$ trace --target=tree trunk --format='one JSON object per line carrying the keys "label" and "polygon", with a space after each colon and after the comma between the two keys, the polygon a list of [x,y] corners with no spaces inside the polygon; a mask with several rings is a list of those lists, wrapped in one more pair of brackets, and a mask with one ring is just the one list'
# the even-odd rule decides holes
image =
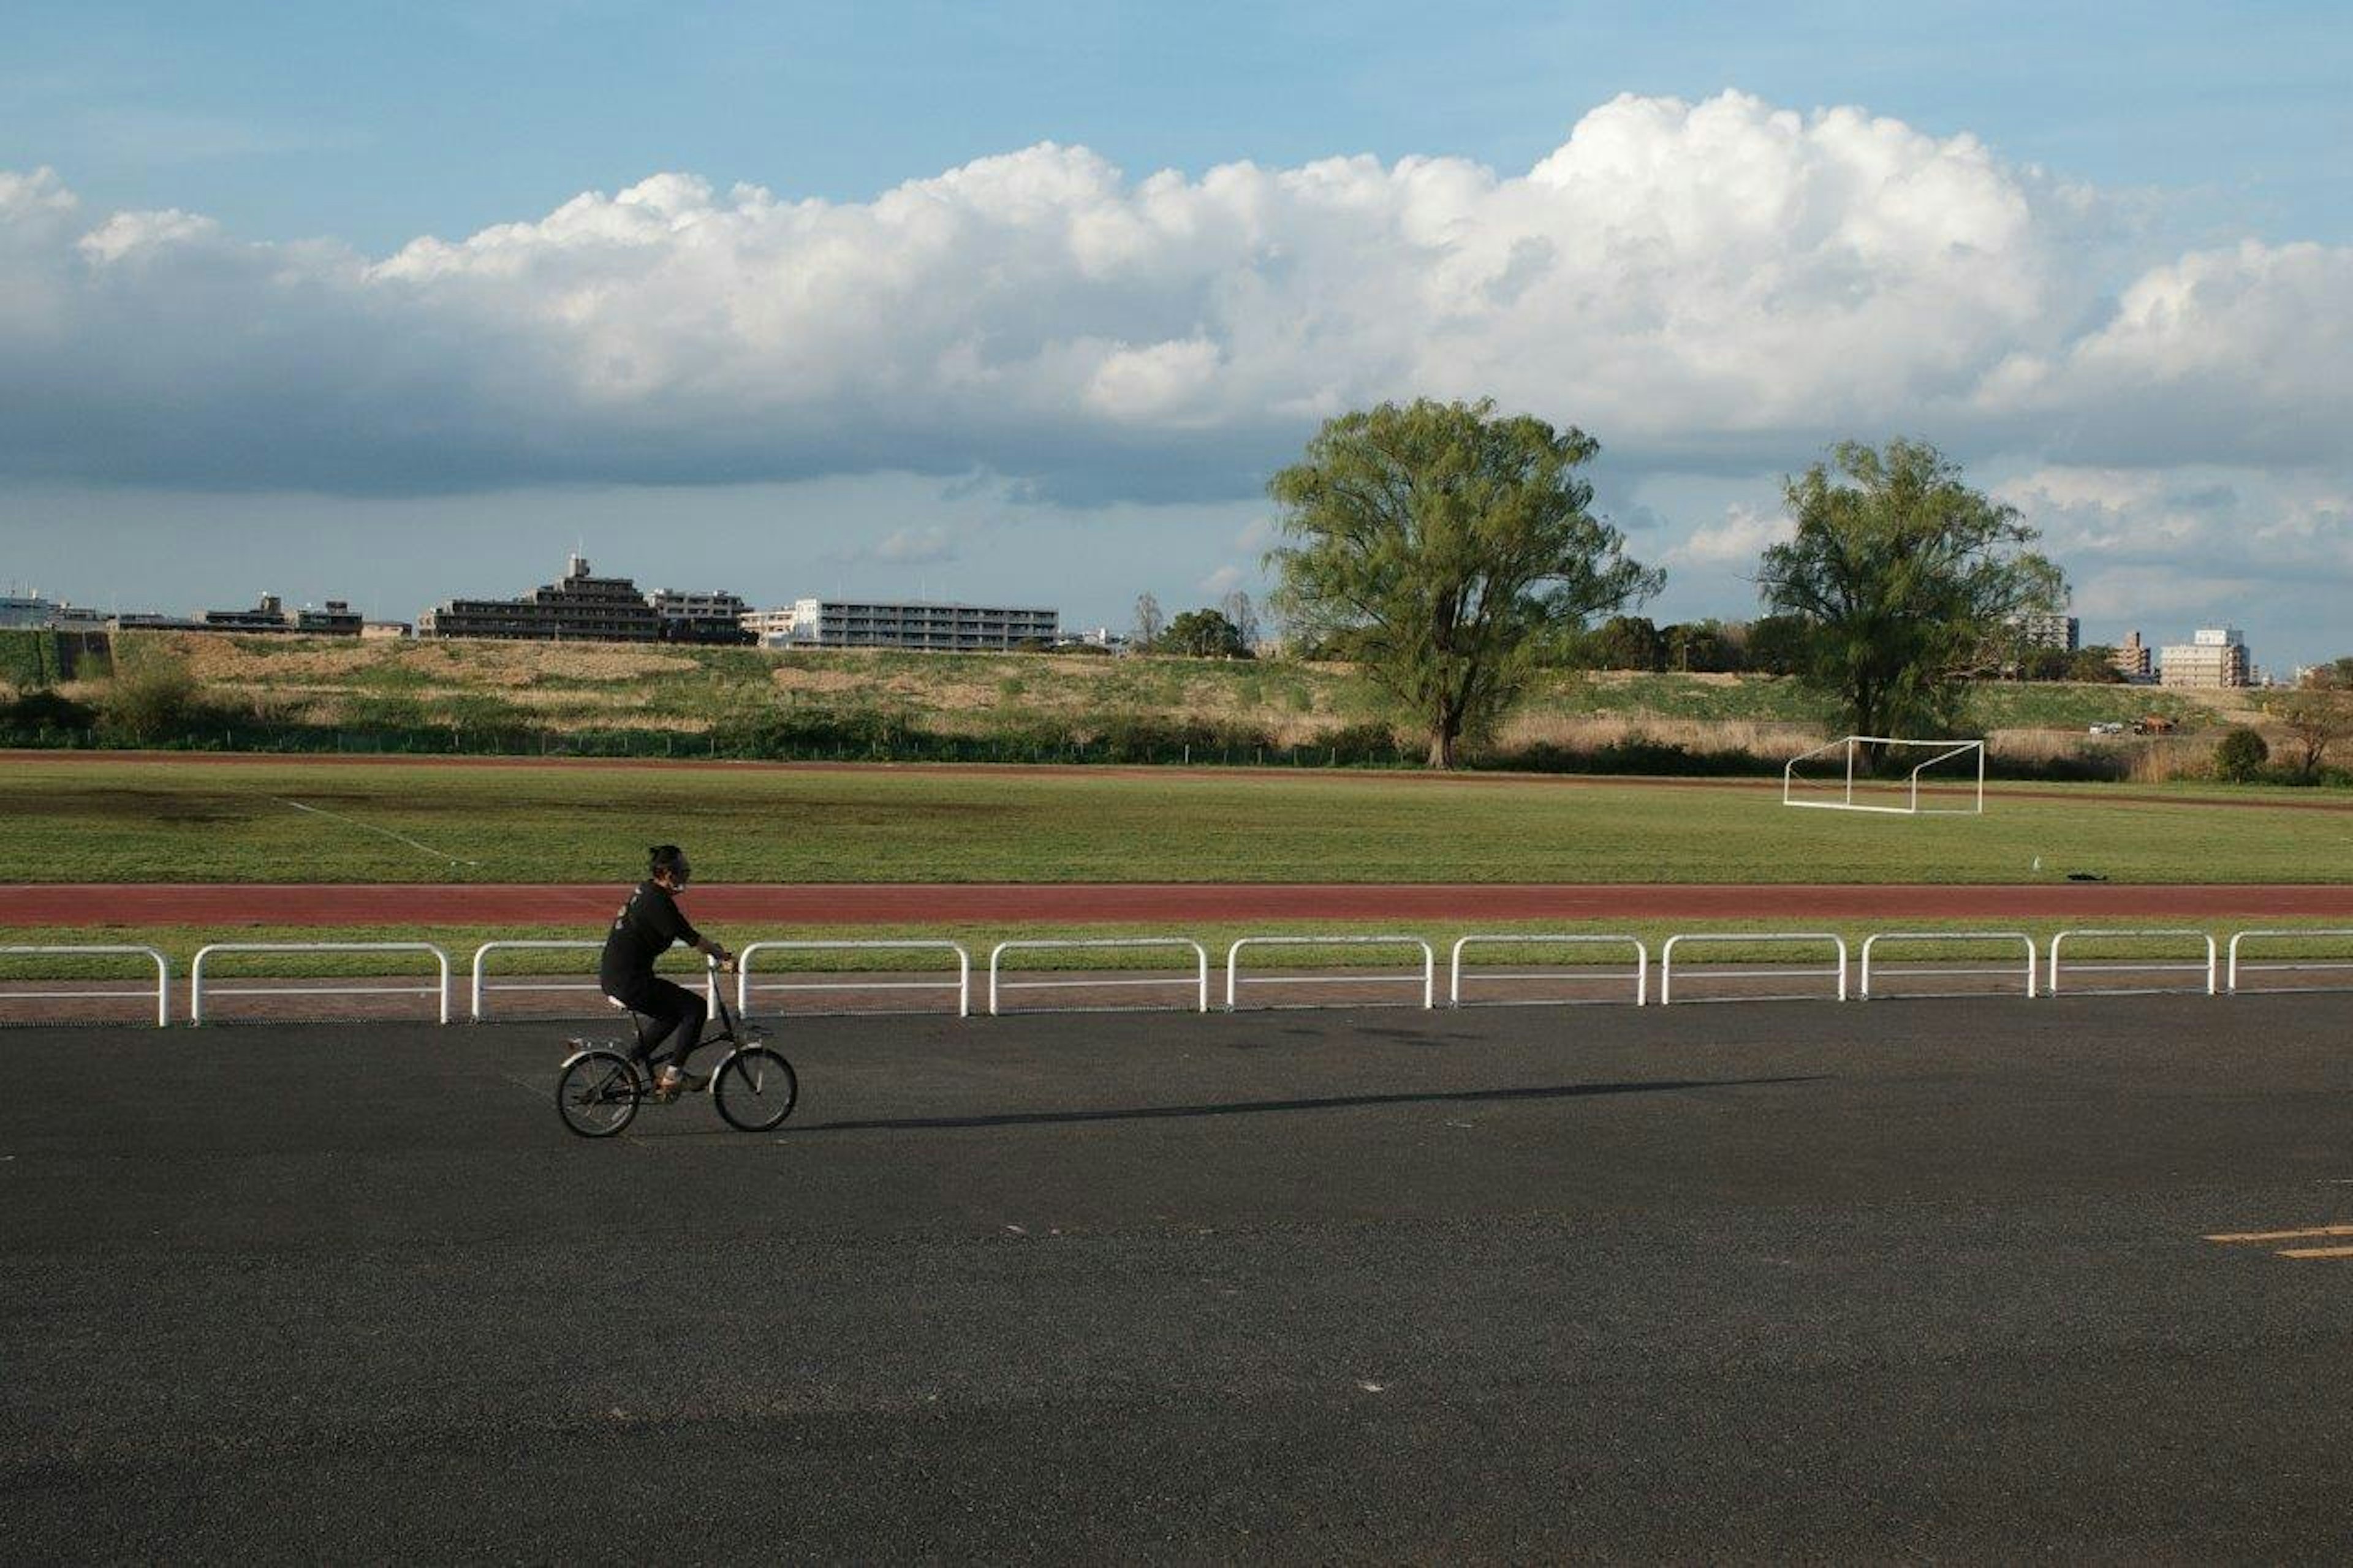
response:
{"label": "tree trunk", "polygon": [[1451,770],[1456,763],[1456,745],[1462,727],[1460,714],[1442,708],[1431,723],[1430,744],[1426,766],[1438,770]]}

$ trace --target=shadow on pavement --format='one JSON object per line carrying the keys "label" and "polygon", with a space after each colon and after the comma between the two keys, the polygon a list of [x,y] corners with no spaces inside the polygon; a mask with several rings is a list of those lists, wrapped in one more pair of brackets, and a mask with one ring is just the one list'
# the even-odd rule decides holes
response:
{"label": "shadow on pavement", "polygon": [[1376,1106],[1523,1101],[1720,1088],[1802,1084],[1827,1081],[1830,1074],[1722,1079],[1656,1080],[1437,1092],[1408,1092],[1203,1104],[1053,1111],[1020,1111],[951,1117],[919,1117],[837,1121],[783,1130],[787,1135],[867,1131],[923,1131],[1136,1120],[1178,1119],[1347,1109]]}

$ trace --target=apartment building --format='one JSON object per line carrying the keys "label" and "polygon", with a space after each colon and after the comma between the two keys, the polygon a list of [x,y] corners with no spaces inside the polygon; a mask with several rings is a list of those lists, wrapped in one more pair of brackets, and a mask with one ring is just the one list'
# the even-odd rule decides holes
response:
{"label": "apartment building", "polygon": [[254,608],[200,611],[195,620],[200,629],[217,631],[358,637],[362,630],[364,617],[343,600],[328,600],[322,608],[286,609],[278,595],[264,593]]}
{"label": "apartment building", "polygon": [[2060,612],[2035,612],[2012,616],[2010,624],[2019,631],[2026,646],[2072,653],[2080,649],[2080,623],[2078,617]]}
{"label": "apartment building", "polygon": [[2252,660],[2242,632],[2235,626],[2197,629],[2190,644],[2165,646],[2159,657],[2159,680],[2163,686],[2191,688],[2231,688],[2250,686],[2252,679]]}
{"label": "apartment building", "polygon": [[905,602],[892,603],[804,598],[787,608],[749,612],[741,623],[769,647],[887,647],[953,652],[1006,650],[1030,645],[1051,645],[1059,636],[1059,611],[1051,608],[988,606],[949,603]]}
{"label": "apartment building", "polygon": [[749,610],[744,599],[731,592],[695,593],[661,588],[646,595],[647,601],[660,618],[665,640],[707,643],[748,643],[757,639],[741,623]]}
{"label": "apartment building", "polygon": [[2152,676],[2152,648],[2143,641],[2140,631],[2135,629],[2129,632],[2125,641],[2117,647],[2109,663],[2129,681],[2147,681]]}
{"label": "apartment building", "polygon": [[762,645],[790,643],[797,623],[797,611],[791,607],[763,610],[747,610],[738,617],[738,625]]}
{"label": "apartment building", "polygon": [[11,593],[0,595],[0,628],[39,628],[50,626],[55,616],[63,606],[37,593]]}
{"label": "apartment building", "polygon": [[593,640],[646,642],[660,640],[663,619],[628,577],[596,577],[586,555],[570,555],[565,573],[558,583],[541,586],[527,597],[510,599],[454,599],[419,615],[417,635],[421,637],[476,637],[512,640]]}

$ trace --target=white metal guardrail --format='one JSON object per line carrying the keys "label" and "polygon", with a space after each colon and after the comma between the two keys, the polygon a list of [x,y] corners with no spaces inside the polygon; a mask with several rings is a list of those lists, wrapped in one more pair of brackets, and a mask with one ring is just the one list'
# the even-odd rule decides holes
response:
{"label": "white metal guardrail", "polygon": [[[1842,937],[1828,932],[1771,933],[1740,932],[1696,932],[1671,935],[1662,948],[1660,1001],[1662,1006],[1672,1004],[1674,951],[1679,944],[1826,943],[1836,951],[1837,967],[1829,970],[1776,967],[1768,969],[1686,971],[1686,979],[1836,977],[1836,999],[1843,1003],[1848,997],[1848,948]],[[1724,1000],[1760,1001],[1819,999],[1807,994],[1779,994],[1727,998]]]}
{"label": "white metal guardrail", "polygon": [[[450,1021],[451,979],[448,952],[431,942],[211,942],[196,952],[189,973],[188,1023],[203,1024],[208,997],[403,995],[435,996],[440,1023]],[[2125,973],[2204,975],[2206,994],[2238,994],[2243,975],[2315,972],[2353,973],[2353,928],[2249,929],[2229,936],[2226,981],[2223,951],[2214,934],[2192,928],[2065,929],[2050,939],[2042,994],[2059,995],[2065,975]],[[869,942],[765,941],[748,943],[738,957],[737,1004],[744,1008],[758,991],[953,990],[959,1017],[971,1016],[971,955],[961,942],[937,939]],[[1196,1010],[1208,1011],[1209,953],[1197,940],[1168,938],[1008,940],[988,952],[988,1012],[1000,1016],[1007,996],[1020,991],[1191,986]],[[1883,979],[1953,976],[2017,976],[2030,998],[2038,994],[2036,943],[2025,931],[1876,931],[1861,943],[1859,996],[1867,1001],[1883,995]],[[220,954],[409,953],[431,956],[437,974],[431,984],[224,984],[208,973]],[[1411,976],[1355,973],[1244,974],[1242,954],[1250,948],[1392,947],[1420,950],[1423,1008],[1435,1005],[1435,954],[1430,942],[1413,934],[1248,936],[1233,942],[1226,955],[1226,1008],[1235,1010],[1242,985],[1377,985],[1410,984]],[[905,981],[862,978],[760,984],[753,973],[760,953],[864,950],[928,951],[955,955],[956,978]],[[1832,932],[1702,931],[1672,935],[1659,950],[1659,1005],[1672,1005],[1679,951],[1702,944],[1817,944],[1835,951],[1836,967],[1683,968],[1683,979],[1836,978],[1838,1001],[1848,999],[1849,951],[1844,939]],[[1562,978],[1559,972],[1482,971],[1465,955],[1477,945],[1632,948],[1635,1005],[1648,1005],[1651,949],[1638,937],[1618,934],[1504,932],[1470,934],[1455,940],[1449,956],[1449,1003],[1463,1006],[1465,987],[1482,982],[1537,982]],[[1195,960],[1190,974],[1026,980],[1010,977],[1008,954],[1060,950],[1190,949]],[[522,951],[586,952],[602,950],[600,940],[518,940],[484,942],[472,953],[470,1011],[480,1021],[494,991],[596,991],[594,979],[497,981],[488,974],[492,954]],[[1894,967],[1877,952],[1881,943],[2012,944],[2023,949],[2023,965]],[[161,950],[132,944],[0,945],[0,957],[134,957],[153,965],[158,1027],[171,1023],[171,963]],[[2173,942],[2205,947],[2203,962],[2181,958],[2067,959],[2070,946],[2102,940],[2117,942]],[[0,1005],[13,1000],[123,1000],[145,995],[141,990],[68,988],[0,992]],[[2243,951],[2255,943],[2337,943],[2343,956],[2253,957]],[[1576,1005],[1567,999],[1497,1000],[1485,1005]],[[2189,989],[2155,985],[2142,989],[2101,987],[2094,994],[2137,994]],[[1906,997],[1954,997],[1977,992],[1905,991]],[[1778,994],[1702,998],[1725,1001],[1805,999]],[[2272,990],[2353,990],[2344,985],[2261,987]]]}
{"label": "white metal guardrail", "polygon": [[[1418,948],[1422,955],[1422,1009],[1434,1008],[1435,955],[1430,944],[1419,936],[1383,934],[1371,935],[1243,937],[1231,943],[1226,958],[1226,1008],[1234,1011],[1240,977],[1239,956],[1247,946],[1331,947],[1335,946],[1384,946]],[[1381,984],[1386,977],[1347,975],[1256,976],[1248,983],[1255,984]]]}
{"label": "white metal guardrail", "polygon": [[602,951],[603,941],[568,939],[495,941],[483,943],[473,952],[470,966],[470,1018],[476,1023],[487,1017],[486,999],[490,991],[529,992],[568,991],[595,988],[594,982],[513,982],[502,984],[490,984],[487,979],[487,963],[491,952],[508,951]]}
{"label": "white metal guardrail", "polygon": [[[1630,934],[1468,934],[1454,942],[1450,953],[1450,1006],[1461,1007],[1464,977],[1463,951],[1473,944],[1493,944],[1588,946],[1592,945],[1631,946],[1635,952],[1634,1000],[1637,1006],[1647,1005],[1648,945]],[[1474,973],[1471,978],[1491,982],[1547,981],[1564,978],[1554,973]],[[1521,999],[1476,1004],[1489,1005],[1595,1005],[1551,999]]]}
{"label": "white metal guardrail", "polygon": [[[2049,946],[2048,993],[2055,997],[2061,991],[2063,944],[2072,939],[2183,940],[2204,944],[2205,963],[2171,962],[2078,962],[2077,971],[2094,973],[2197,973],[2202,968],[2205,979],[2205,994],[2218,994],[2219,950],[2214,936],[2203,931],[2185,929],[2151,929],[2087,928],[2060,931],[2052,936]],[[2175,987],[2115,988],[2106,994],[2145,994],[2150,990],[2179,990]]]}
{"label": "white metal guardrail", "polygon": [[[2252,930],[2234,932],[2228,944],[2226,990],[2236,994],[2242,968],[2247,973],[2353,970],[2353,959],[2249,961],[2242,965],[2240,949],[2243,942],[2280,940],[2353,941],[2353,929],[2310,929],[2303,930]],[[2270,986],[2263,989],[2274,991],[2308,991],[2345,989],[2340,986]]]}
{"label": "white metal guardrail", "polygon": [[[1008,941],[996,944],[989,953],[987,967],[989,1016],[1000,1016],[1000,991],[1030,990],[1092,990],[1192,984],[1197,988],[1198,1012],[1207,1014],[1209,1004],[1208,959],[1206,948],[1197,941],[1182,938],[1138,938],[1060,941],[1046,940]],[[1194,976],[1097,978],[1080,980],[1000,981],[1000,960],[1007,952],[1077,949],[1189,949],[1197,958]]]}
{"label": "white metal guardrail", "polygon": [[[165,955],[154,948],[140,945],[107,944],[100,945],[0,945],[0,956],[140,956],[153,962],[156,971],[155,997],[157,1027],[167,1027],[170,1022],[169,964]],[[0,1001],[29,1000],[91,1000],[121,999],[140,994],[118,990],[14,991],[0,995]]]}
{"label": "white metal guardrail", "polygon": [[[944,940],[893,940],[890,941],[759,941],[747,944],[737,955],[737,1012],[748,1012],[749,998],[754,989],[770,991],[884,990],[955,990],[959,1018],[970,1016],[970,952],[959,942]],[[765,952],[881,951],[888,950],[952,952],[956,958],[957,978],[953,982],[933,980],[913,981],[863,980],[787,983],[776,982],[754,988],[752,980],[754,955]]]}
{"label": "white metal guardrail", "polygon": [[190,973],[189,1022],[193,1026],[203,1024],[206,962],[216,954],[304,953],[422,953],[433,956],[438,977],[434,986],[373,985],[243,986],[216,988],[216,994],[224,996],[429,995],[437,997],[438,1021],[445,1026],[449,1020],[450,963],[446,950],[429,942],[224,942],[202,947],[193,957]]}
{"label": "white metal guardrail", "polygon": [[[1860,952],[1860,999],[1866,1001],[1873,999],[1873,948],[1880,942],[1924,942],[2018,943],[2024,949],[2023,978],[2025,997],[2036,997],[2038,956],[2033,938],[2025,932],[1991,931],[1876,932],[1865,938]],[[1878,973],[1888,977],[1929,977],[2007,975],[2014,972],[2010,968],[1961,968],[1946,965],[1932,968],[1894,969],[1883,967]],[[1975,993],[1933,992],[1905,992],[1904,996],[1918,999],[1968,995]]]}
{"label": "white metal guardrail", "polygon": [[[488,956],[495,951],[586,951],[602,952],[603,940],[567,939],[518,940],[487,942],[475,950],[470,963],[470,1018],[475,1023],[486,1020],[486,996],[492,992],[539,993],[586,991],[601,996],[602,991],[594,978],[578,981],[519,981],[501,984],[490,981],[487,975]],[[707,971],[703,980],[707,997],[716,1002],[716,981]]]}

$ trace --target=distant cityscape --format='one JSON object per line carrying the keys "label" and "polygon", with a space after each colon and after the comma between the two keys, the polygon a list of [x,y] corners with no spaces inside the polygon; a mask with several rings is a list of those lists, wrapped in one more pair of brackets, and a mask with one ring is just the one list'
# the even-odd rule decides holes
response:
{"label": "distant cityscape", "polygon": [[[2139,629],[2131,630],[2122,643],[2115,645],[2107,664],[2127,681],[2179,688],[2238,688],[2268,684],[2264,672],[2254,664],[2242,632],[2238,627],[2221,626],[2195,629],[2189,641],[2154,648],[2144,642]],[[2013,623],[2027,645],[2071,654],[2081,650],[2080,619],[2063,613],[2025,615]]]}
{"label": "distant cityscape", "polygon": [[177,616],[155,612],[98,612],[33,594],[0,595],[0,627],[41,627],[63,631],[171,630],[394,638],[548,640],[815,647],[881,647],[955,652],[1077,645],[1110,646],[1119,641],[1106,629],[1064,638],[1057,608],[803,597],[785,607],[756,609],[732,591],[640,590],[629,576],[597,576],[586,556],[575,553],[560,580],[514,598],[454,598],[408,622],[366,618],[343,600],[328,600],[322,608],[290,608],[275,595],[264,594],[254,606]]}
{"label": "distant cityscape", "polygon": [[[884,648],[968,652],[1066,647],[1120,648],[1127,640],[1103,627],[1065,637],[1055,607],[803,597],[781,607],[755,608],[733,591],[640,590],[629,576],[597,576],[585,554],[574,553],[558,581],[513,598],[453,598],[408,622],[366,618],[343,599],[291,608],[266,592],[254,606],[173,615],[157,612],[100,612],[31,594],[0,595],[0,626],[76,631],[166,630],[393,638],[592,641],[821,648]],[[2135,628],[2106,660],[2127,681],[2182,688],[2232,688],[2269,684],[2238,627],[2196,628],[2189,641],[2152,647]],[[2053,613],[2025,616],[2014,623],[2025,645],[2073,655],[2083,648],[2078,616]]]}

